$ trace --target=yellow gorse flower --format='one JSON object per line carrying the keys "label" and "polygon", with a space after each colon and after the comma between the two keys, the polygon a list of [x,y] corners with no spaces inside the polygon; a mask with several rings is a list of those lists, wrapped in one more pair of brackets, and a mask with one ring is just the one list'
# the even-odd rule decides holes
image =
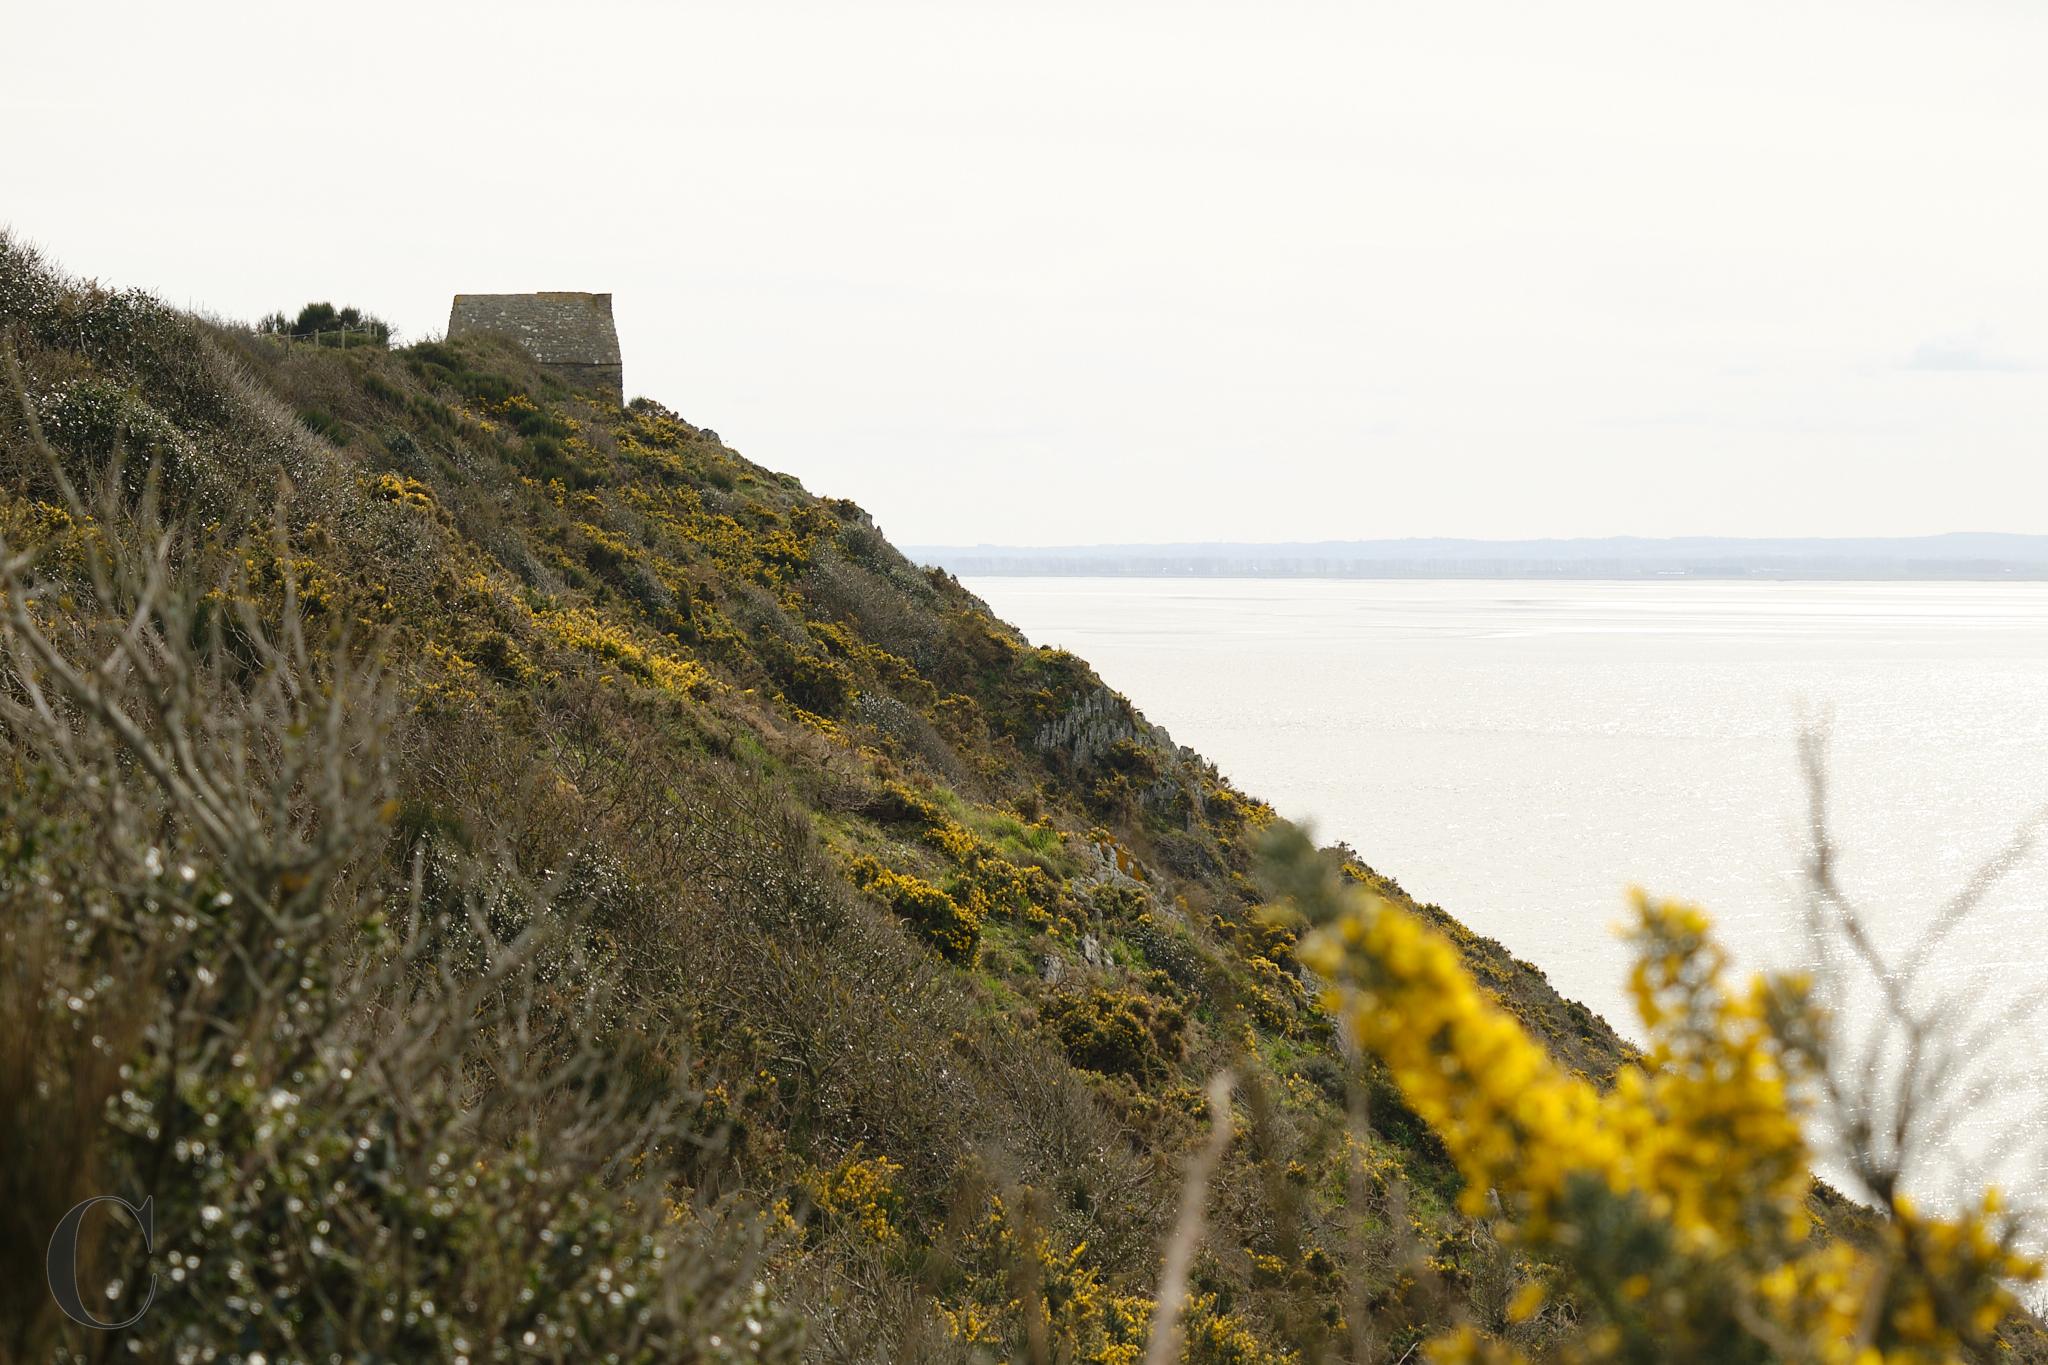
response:
{"label": "yellow gorse flower", "polygon": [[[1925,1219],[1901,1199],[1874,1245],[1812,1239],[1807,1205],[1814,1188],[1802,1126],[1809,1093],[1824,1064],[1825,1026],[1803,977],[1762,976],[1740,993],[1724,984],[1726,958],[1699,909],[1635,894],[1630,992],[1651,1044],[1639,1063],[1623,1067],[1608,1091],[1563,1067],[1473,980],[1456,947],[1397,905],[1305,865],[1305,842],[1287,872],[1293,905],[1317,924],[1296,953],[1323,980],[1322,999],[1352,1041],[1384,1062],[1409,1106],[1439,1134],[1465,1181],[1459,1207],[1476,1217],[1497,1197],[1508,1217],[1500,1233],[1575,1273],[1560,1286],[1594,1308],[1558,1349],[1563,1358],[1753,1359],[1795,1359],[1852,1364],[1944,1361],[1990,1334],[2014,1307],[2004,1282],[2036,1279],[2041,1267],[2013,1249],[2013,1228],[1994,1195],[1955,1219]],[[1432,1344],[1437,1361],[1519,1359],[1514,1350],[1469,1328]],[[1507,1308],[1510,1323],[1539,1312],[1546,1291],[1532,1282]]]}
{"label": "yellow gorse flower", "polygon": [[857,1151],[830,1169],[809,1174],[803,1182],[825,1220],[830,1224],[854,1228],[867,1238],[885,1247],[899,1247],[903,1237],[895,1222],[899,1201],[893,1184],[903,1169],[900,1164],[880,1155],[862,1158]]}

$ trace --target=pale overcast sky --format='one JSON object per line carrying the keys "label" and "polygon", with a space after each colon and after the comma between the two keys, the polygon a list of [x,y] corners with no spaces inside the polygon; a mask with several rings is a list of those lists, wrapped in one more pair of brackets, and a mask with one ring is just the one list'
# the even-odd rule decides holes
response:
{"label": "pale overcast sky", "polygon": [[241,317],[324,297],[378,311],[414,337],[444,328],[452,292],[582,288],[615,293],[630,392],[656,396],[758,461],[863,504],[904,544],[1640,534],[1904,534],[1961,529],[2048,531],[2048,13],[2036,0],[1626,3],[862,4],[111,4],[69,0],[12,6],[0,106],[0,220],[73,271]]}

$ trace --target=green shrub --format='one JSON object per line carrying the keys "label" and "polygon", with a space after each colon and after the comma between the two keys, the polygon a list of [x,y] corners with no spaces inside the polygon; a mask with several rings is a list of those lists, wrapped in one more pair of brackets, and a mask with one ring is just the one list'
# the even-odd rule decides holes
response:
{"label": "green shrub", "polygon": [[784,665],[778,672],[778,677],[791,701],[807,710],[826,716],[842,715],[857,690],[854,677],[844,664],[822,653],[805,650],[793,650],[788,653]]}
{"label": "green shrub", "polygon": [[1043,1017],[1074,1064],[1096,1072],[1144,1081],[1162,1079],[1185,1052],[1186,1017],[1176,1005],[1139,991],[1098,986],[1082,994],[1058,994],[1043,1008]]}
{"label": "green shrub", "polygon": [[277,311],[259,321],[257,330],[265,334],[278,335],[323,346],[340,347],[365,346],[388,347],[393,330],[387,322],[351,306],[337,308],[329,302],[307,303],[294,318]]}

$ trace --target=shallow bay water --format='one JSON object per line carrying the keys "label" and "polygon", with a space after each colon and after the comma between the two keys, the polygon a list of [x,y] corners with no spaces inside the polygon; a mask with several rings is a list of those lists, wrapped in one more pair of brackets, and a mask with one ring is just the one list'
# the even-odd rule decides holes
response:
{"label": "shallow bay water", "polygon": [[[1079,653],[1153,721],[1216,762],[1237,785],[1356,848],[1371,865],[1541,968],[1559,989],[1635,1033],[1622,990],[1626,956],[1614,935],[1631,885],[1705,905],[1743,970],[1803,964],[1798,867],[1804,804],[1795,737],[1812,718],[1831,718],[1832,810],[1847,882],[1885,945],[1906,945],[1973,871],[2048,801],[2048,584],[1085,579],[969,578],[965,584],[1033,640]],[[2037,852],[2014,868],[1932,961],[1930,986],[1979,1011],[2048,989],[2048,857]],[[1966,1107],[1928,1185],[1988,1177],[2048,1204],[2041,1016],[2003,1037],[1999,1086]]]}

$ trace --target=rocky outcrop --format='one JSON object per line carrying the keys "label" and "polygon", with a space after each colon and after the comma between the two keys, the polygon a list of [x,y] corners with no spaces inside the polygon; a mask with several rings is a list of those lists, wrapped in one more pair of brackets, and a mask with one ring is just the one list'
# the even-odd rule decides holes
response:
{"label": "rocky outcrop", "polygon": [[1149,810],[1187,817],[1199,801],[1199,788],[1190,775],[1191,766],[1200,761],[1194,752],[1174,743],[1167,731],[1145,720],[1123,696],[1106,687],[1096,687],[1058,717],[1043,724],[1033,738],[1039,752],[1063,756],[1078,771],[1117,760],[1119,746],[1128,746],[1142,752],[1153,777],[1138,793],[1140,802]]}

